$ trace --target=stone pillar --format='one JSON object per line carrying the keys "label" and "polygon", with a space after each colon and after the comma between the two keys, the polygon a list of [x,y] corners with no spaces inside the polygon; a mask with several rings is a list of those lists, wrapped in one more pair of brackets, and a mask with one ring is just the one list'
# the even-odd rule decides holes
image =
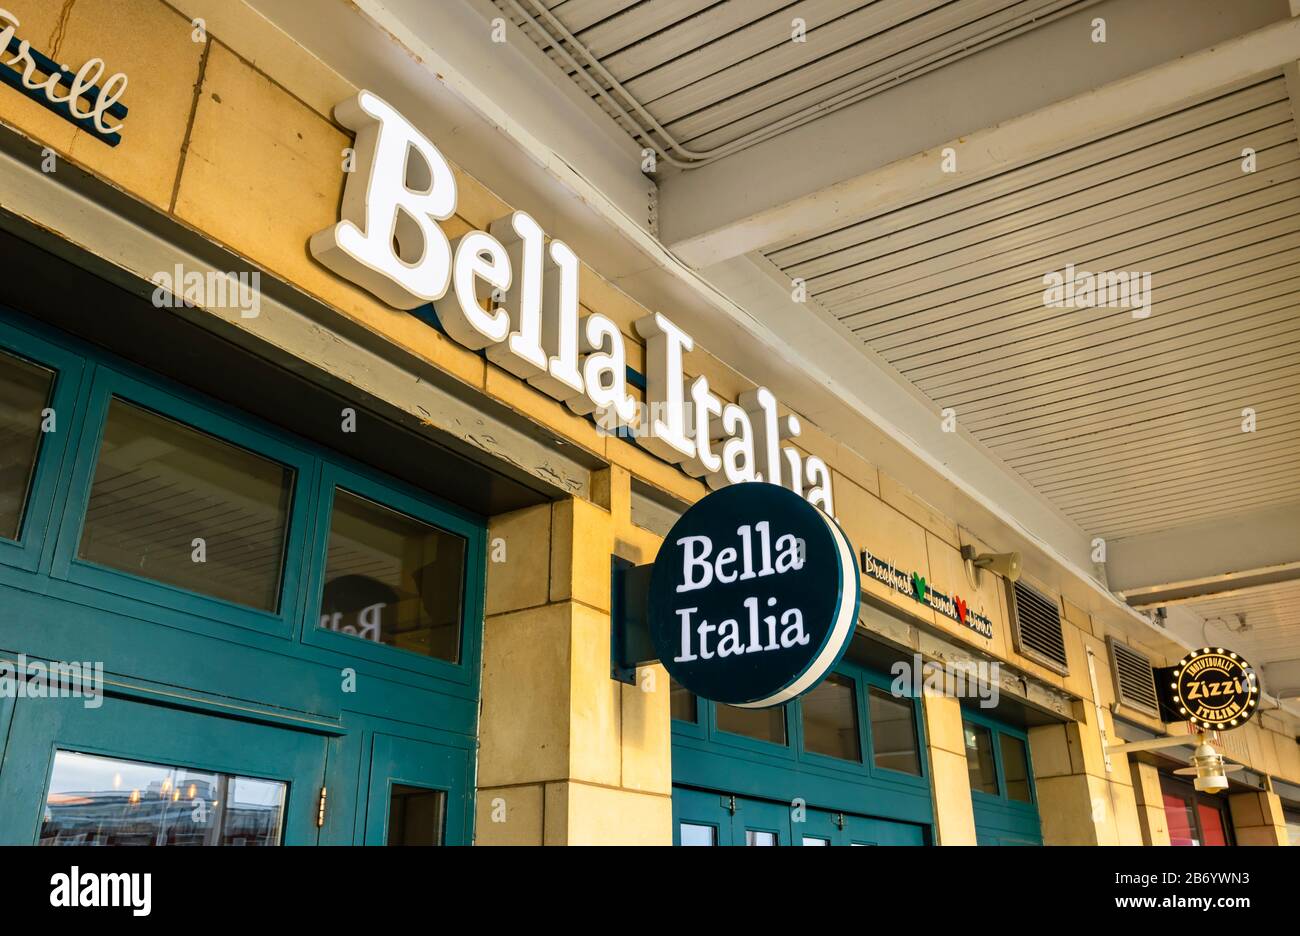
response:
{"label": "stone pillar", "polygon": [[1136,761],[1131,763],[1132,780],[1143,844],[1154,846],[1170,846],[1170,840],[1158,769],[1153,765]]}
{"label": "stone pillar", "polygon": [[[1095,724],[1096,710],[1089,701],[1076,704],[1075,721],[1029,729],[1029,734],[1044,844],[1091,845],[1140,845],[1143,841],[1131,769],[1126,755],[1111,753],[1111,771],[1105,769],[1100,733]],[[1111,726],[1107,736],[1113,739],[1115,734]]]}
{"label": "stone pillar", "polygon": [[[477,844],[671,844],[671,765],[667,677],[660,666],[643,667],[637,687],[628,686],[610,679],[610,566],[616,525],[609,509],[582,499],[572,498],[495,517],[489,527],[487,616],[485,622],[476,833]],[[620,473],[621,491],[612,492],[609,470],[601,473],[598,493],[626,512],[628,477]]]}
{"label": "stone pillar", "polygon": [[961,706],[958,699],[927,691],[923,697],[923,705],[928,762],[930,766],[932,798],[935,824],[935,845],[977,845],[972,802],[962,726]]}
{"label": "stone pillar", "polygon": [[1288,837],[1285,819],[1280,798],[1274,793],[1267,791],[1230,794],[1228,799],[1234,830],[1235,840],[1238,845],[1261,845],[1288,846]]}

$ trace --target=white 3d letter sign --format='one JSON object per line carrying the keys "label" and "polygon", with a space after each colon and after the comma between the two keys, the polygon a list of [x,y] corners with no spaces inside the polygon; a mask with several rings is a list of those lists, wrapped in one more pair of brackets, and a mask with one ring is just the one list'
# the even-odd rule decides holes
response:
{"label": "white 3d letter sign", "polygon": [[310,251],[320,263],[397,309],[413,309],[453,295],[435,309],[447,335],[582,415],[595,415],[607,426],[638,426],[633,438],[647,450],[716,488],[745,481],[763,480],[783,485],[834,517],[829,468],[820,460],[779,444],[801,434],[796,416],[778,416],[778,400],[763,386],[728,404],[712,393],[704,376],[687,380],[683,357],[694,348],[692,337],[661,313],[634,322],[636,333],[646,341],[646,425],[638,425],[639,405],[628,389],[626,337],[608,316],[582,313],[579,300],[579,259],[564,242],[548,238],[534,219],[521,210],[450,242],[439,223],[454,216],[457,202],[456,178],[443,155],[413,124],[375,94],[363,91],[335,108],[336,119],[355,133],[356,167],[346,178],[339,222],[310,238]]}

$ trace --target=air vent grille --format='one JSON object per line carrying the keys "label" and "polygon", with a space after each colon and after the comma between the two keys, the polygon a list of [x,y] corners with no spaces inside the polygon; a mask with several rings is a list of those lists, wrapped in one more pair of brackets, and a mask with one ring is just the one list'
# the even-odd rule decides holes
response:
{"label": "air vent grille", "polygon": [[1011,591],[1015,641],[1017,650],[1022,654],[1062,674],[1068,673],[1068,668],[1059,607],[1055,602],[1018,580],[1013,585]]}
{"label": "air vent grille", "polygon": [[1108,638],[1117,699],[1120,703],[1154,716],[1159,717],[1159,706],[1152,665],[1149,658],[1124,644]]}

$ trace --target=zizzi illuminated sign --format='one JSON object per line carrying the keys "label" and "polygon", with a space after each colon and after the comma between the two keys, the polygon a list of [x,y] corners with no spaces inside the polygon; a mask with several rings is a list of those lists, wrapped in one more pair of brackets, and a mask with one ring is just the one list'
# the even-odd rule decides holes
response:
{"label": "zizzi illuminated sign", "polygon": [[930,608],[969,628],[986,639],[993,638],[993,623],[987,616],[969,608],[965,600],[955,594],[949,595],[932,588],[923,576],[916,572],[906,573],[864,549],[861,553],[861,569],[863,573],[901,594],[911,597]]}
{"label": "zizzi illuminated sign", "polygon": [[1184,719],[1199,729],[1222,729],[1239,727],[1253,716],[1258,703],[1257,677],[1247,661],[1234,652],[1223,649],[1206,647],[1191,652],[1172,668],[1163,668],[1157,671],[1157,678],[1167,680],[1168,692],[1162,691],[1167,707],[1177,712],[1179,719]]}
{"label": "zizzi illuminated sign", "polygon": [[20,22],[12,13],[0,7],[0,80],[110,146],[120,143],[122,125],[108,123],[106,115],[123,121],[129,111],[120,101],[127,88],[128,78],[124,73],[115,73],[106,79],[102,87],[97,86],[107,67],[101,58],[90,58],[75,74],[31,47],[29,41],[16,35]]}
{"label": "zizzi illuminated sign", "polygon": [[311,237],[310,250],[318,261],[395,308],[414,309],[453,293],[454,301],[438,305],[438,316],[449,336],[582,415],[592,416],[604,426],[638,428],[631,435],[639,445],[715,489],[740,482],[765,481],[784,486],[834,517],[830,470],[823,460],[780,444],[801,434],[800,422],[793,414],[780,419],[776,397],[763,386],[741,395],[737,403],[723,402],[700,375],[687,383],[682,358],[695,347],[692,337],[660,313],[635,321],[635,330],[645,341],[648,426],[635,427],[640,408],[628,388],[625,339],[615,322],[601,313],[579,314],[579,259],[563,241],[547,238],[538,223],[523,210],[450,241],[438,223],[455,214],[458,194],[452,168],[436,147],[398,111],[368,91],[337,105],[335,119],[356,133],[355,167],[346,180],[339,222]]}
{"label": "zizzi illuminated sign", "polygon": [[783,704],[813,689],[838,662],[852,638],[859,607],[859,588],[851,544],[834,520],[786,489],[762,482],[732,486],[709,494],[687,510],[674,525],[657,554],[651,575],[649,609],[650,635],[660,661],[680,685],[704,698],[740,707],[759,708]]}

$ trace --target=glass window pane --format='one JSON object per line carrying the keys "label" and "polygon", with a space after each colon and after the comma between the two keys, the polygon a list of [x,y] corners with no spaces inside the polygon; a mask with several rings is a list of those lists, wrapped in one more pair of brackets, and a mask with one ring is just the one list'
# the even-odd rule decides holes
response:
{"label": "glass window pane", "polygon": [[293,471],[283,465],[116,398],[110,404],[78,554],[81,559],[243,605],[275,612],[278,607]]}
{"label": "glass window pane", "polygon": [[40,845],[272,846],[280,844],[287,784],[279,782],[90,755],[58,750],[48,789],[39,840]]}
{"label": "glass window pane", "polygon": [[391,846],[405,845],[418,846],[441,846],[444,842],[446,793],[442,791],[395,783],[391,786],[387,844]]}
{"label": "glass window pane", "polygon": [[716,707],[717,729],[724,731],[782,745],[787,743],[785,712],[785,706],[763,709],[751,709],[735,707],[719,703]]}
{"label": "glass window pane", "polygon": [[972,790],[998,796],[998,788],[991,734],[987,728],[964,721],[963,724],[968,770]]}
{"label": "glass window pane", "polygon": [[334,498],[319,627],[454,663],[459,661],[461,614],[467,540],[339,488]]}
{"label": "glass window pane", "polygon": [[17,539],[20,535],[23,515],[41,439],[42,410],[48,405],[54,381],[53,371],[0,352],[0,538]]}
{"label": "glass window pane", "polygon": [[1025,742],[1017,737],[999,733],[999,740],[1003,764],[1004,779],[1006,786],[1006,794],[1009,799],[1027,803],[1032,801]]}
{"label": "glass window pane", "polygon": [[921,772],[921,763],[915,723],[915,707],[910,699],[899,699],[882,690],[872,687],[869,691],[868,699],[874,763],[878,767],[896,770],[919,776]]}
{"label": "glass window pane", "polygon": [[830,845],[829,840],[813,836],[804,835],[802,839],[803,846],[821,847]]}
{"label": "glass window pane", "polygon": [[680,825],[680,841],[682,846],[716,846],[716,830],[713,826],[683,822]]}
{"label": "glass window pane", "polygon": [[805,750],[856,762],[861,760],[854,682],[851,678],[837,674],[832,674],[801,699]]}
{"label": "glass window pane", "polygon": [[771,847],[777,846],[777,838],[775,833],[769,831],[753,830],[747,829],[745,833],[746,839],[746,846]]}
{"label": "glass window pane", "polygon": [[688,690],[683,687],[670,677],[670,713],[672,719],[694,723],[698,722],[698,708],[696,696]]}

